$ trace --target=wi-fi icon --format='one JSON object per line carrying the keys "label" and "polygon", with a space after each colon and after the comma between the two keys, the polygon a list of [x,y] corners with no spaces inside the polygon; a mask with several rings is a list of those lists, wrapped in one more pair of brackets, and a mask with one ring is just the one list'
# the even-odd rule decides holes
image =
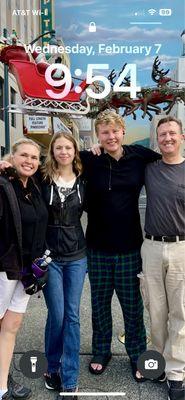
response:
{"label": "wi-fi icon", "polygon": [[157,11],[156,9],[149,9],[148,12],[150,15],[154,15]]}

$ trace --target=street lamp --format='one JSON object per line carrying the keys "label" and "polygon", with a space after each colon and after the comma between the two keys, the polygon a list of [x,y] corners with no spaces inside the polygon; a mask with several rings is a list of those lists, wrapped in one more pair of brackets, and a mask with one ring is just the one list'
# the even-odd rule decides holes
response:
{"label": "street lamp", "polygon": [[55,36],[56,33],[55,30],[52,30],[51,33],[51,37],[49,41],[49,45],[54,46],[58,46],[58,41]]}
{"label": "street lamp", "polygon": [[[58,46],[59,45],[58,41],[55,36],[56,35],[56,31],[54,30],[50,30],[52,31],[43,32],[45,33],[41,34],[30,43],[31,46],[35,43],[41,38],[49,34],[51,35],[51,37],[48,42],[49,48],[48,50],[50,50],[49,52],[45,54],[46,59],[51,61],[52,59],[52,54],[55,54],[55,58],[56,58]],[[58,60],[54,61],[57,62],[57,61]],[[60,62],[59,60],[58,62]]]}
{"label": "street lamp", "polygon": [[[49,52],[45,55],[47,60],[51,63],[53,59],[55,63],[58,62],[62,62],[58,60],[58,58],[56,59],[58,51],[59,41],[57,40],[55,36],[56,32],[53,30],[51,33],[51,37],[48,43],[49,45]],[[54,53],[54,58],[53,56]]]}
{"label": "street lamp", "polygon": [[[43,32],[45,33],[41,34],[31,42],[30,43],[31,46],[41,38],[49,34],[51,34],[51,39],[49,40],[53,40],[55,37],[55,32],[56,34],[55,30],[50,30],[52,31]],[[57,40],[56,38],[55,40]]]}
{"label": "street lamp", "polygon": [[182,31],[181,36],[183,44],[183,51],[182,56],[185,57],[185,30],[183,30],[183,33]]}

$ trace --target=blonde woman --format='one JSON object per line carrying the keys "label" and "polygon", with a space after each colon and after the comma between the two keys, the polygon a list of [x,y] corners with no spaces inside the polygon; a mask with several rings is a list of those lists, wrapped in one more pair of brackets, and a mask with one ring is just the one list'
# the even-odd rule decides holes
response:
{"label": "blonde woman", "polygon": [[[49,217],[46,239],[47,247],[51,252],[52,262],[49,267],[49,274],[47,284],[44,290],[45,299],[48,310],[48,315],[45,334],[45,350],[48,363],[48,370],[45,376],[45,383],[47,389],[60,390],[61,386],[63,391],[72,392],[77,391],[79,370],[80,331],[79,316],[79,311],[80,301],[86,270],[86,249],[84,236],[80,220],[83,211],[84,201],[84,184],[81,176],[82,168],[76,141],[72,135],[65,133],[56,133],[52,138],[43,171],[44,178],[43,183],[43,196],[48,209]],[[57,397],[60,399],[65,397],[62,393]],[[74,398],[73,393],[70,398],[66,396],[68,400]]]}
{"label": "blonde woman", "polygon": [[5,400],[11,400],[15,398],[28,398],[31,394],[31,390],[17,384],[12,388],[12,379],[8,375],[14,348],[16,336],[22,321],[30,296],[25,293],[23,285],[21,281],[25,269],[29,272],[33,260],[43,254],[43,250],[47,220],[47,210],[41,196],[41,192],[31,176],[37,171],[39,164],[40,148],[36,143],[29,139],[24,138],[15,143],[12,148],[12,152],[8,159],[14,168],[13,175],[11,171],[2,172],[0,178],[0,399]]}

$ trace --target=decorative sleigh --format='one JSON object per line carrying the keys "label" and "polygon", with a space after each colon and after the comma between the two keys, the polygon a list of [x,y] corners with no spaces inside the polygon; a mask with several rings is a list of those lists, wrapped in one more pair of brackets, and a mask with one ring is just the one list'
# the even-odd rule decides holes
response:
{"label": "decorative sleigh", "polygon": [[55,93],[58,94],[62,92],[64,85],[57,88],[48,84],[45,79],[45,69],[50,65],[45,63],[45,68],[41,68],[44,66],[31,61],[29,56],[26,52],[24,47],[19,45],[10,45],[3,47],[0,53],[0,61],[8,66],[10,71],[14,76],[17,82],[22,99],[21,103],[9,105],[9,112],[42,115],[55,115],[63,113],[78,115],[88,114],[90,106],[85,90],[88,85],[84,79],[78,87],[78,92],[75,91],[74,84],[72,83],[70,91],[64,98],[57,98],[57,100],[49,96],[46,91],[50,89]]}

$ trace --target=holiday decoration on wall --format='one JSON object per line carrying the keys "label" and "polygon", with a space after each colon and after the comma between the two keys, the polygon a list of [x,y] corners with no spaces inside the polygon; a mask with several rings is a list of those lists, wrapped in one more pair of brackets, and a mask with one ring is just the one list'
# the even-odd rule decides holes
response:
{"label": "holiday decoration on wall", "polygon": [[[164,111],[169,114],[174,104],[180,101],[185,103],[185,87],[180,87],[180,84],[185,82],[179,82],[172,80],[169,76],[165,76],[169,73],[169,69],[165,71],[160,66],[161,62],[158,57],[156,57],[153,64],[151,76],[153,80],[158,84],[154,87],[144,87],[137,93],[137,97],[134,99],[125,92],[115,92],[113,89],[106,98],[99,100],[93,100],[91,103],[91,109],[87,116],[90,118],[96,118],[98,113],[106,109],[122,110],[124,118],[125,117],[132,114],[134,121],[136,118],[136,110],[142,110],[142,119],[147,115],[151,121],[154,114],[159,114]],[[117,75],[114,69],[110,73],[107,78],[110,80],[112,88],[114,87],[116,78],[122,74],[128,63],[125,63]],[[125,76],[122,85],[128,87],[131,83],[130,76]],[[101,91],[101,87],[99,87],[99,91]]]}

